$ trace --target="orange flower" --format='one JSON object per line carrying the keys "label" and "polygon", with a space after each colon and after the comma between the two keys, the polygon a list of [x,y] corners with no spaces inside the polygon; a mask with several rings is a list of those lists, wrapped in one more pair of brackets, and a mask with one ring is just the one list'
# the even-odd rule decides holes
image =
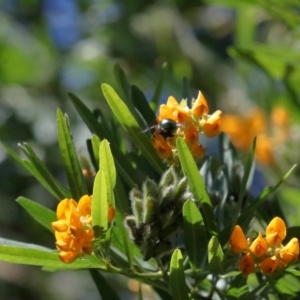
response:
{"label": "orange flower", "polygon": [[281,260],[285,265],[288,264],[292,263],[298,259],[299,251],[299,243],[297,238],[292,238],[290,242],[284,247],[279,251],[279,256]]}
{"label": "orange flower", "polygon": [[223,115],[222,118],[221,131],[225,132],[230,138],[235,147],[243,151],[249,151],[254,138],[257,137],[256,150],[256,158],[260,163],[268,165],[274,165],[276,161],[274,154],[274,150],[284,143],[288,137],[288,113],[283,107],[275,107],[272,111],[270,120],[268,120],[262,110],[258,109],[259,108],[253,110],[245,117],[230,115]]}
{"label": "orange flower", "polygon": [[274,247],[282,242],[286,235],[286,227],[284,222],[281,218],[277,217],[275,217],[269,224],[266,229],[266,239],[269,245],[273,247]]}
{"label": "orange flower", "polygon": [[178,128],[172,137],[163,138],[156,130],[152,139],[152,143],[158,154],[161,158],[167,160],[169,164],[176,163],[178,162],[176,143],[176,139],[179,137],[183,137],[187,144],[192,154],[196,158],[201,158],[204,156],[205,150],[199,142],[199,134],[203,132],[208,137],[212,137],[218,134],[220,130],[221,118],[221,111],[218,111],[211,115],[208,115],[209,108],[206,99],[200,91],[197,99],[193,99],[191,109],[187,105],[187,100],[183,99],[179,104],[174,97],[170,96],[167,101],[167,103],[160,106],[157,122],[159,123],[163,120],[170,119],[178,124]]}
{"label": "orange flower", "polygon": [[218,110],[212,114],[206,121],[203,125],[203,131],[205,135],[209,138],[211,138],[219,134],[220,130],[221,122],[221,118],[222,112],[219,110]]}
{"label": "orange flower", "polygon": [[[91,254],[93,249],[94,233],[92,226],[91,208],[92,200],[92,196],[85,195],[80,198],[78,203],[72,199],[64,199],[58,204],[57,211],[57,215],[58,221],[52,222],[52,227],[55,231],[56,243],[56,247],[60,250],[59,257],[64,263],[71,263],[77,258],[84,255]],[[108,210],[108,222],[111,223],[115,215],[115,211],[113,207],[109,205]]]}
{"label": "orange flower", "polygon": [[246,238],[241,228],[237,225],[234,229],[230,239],[230,246],[233,251],[237,253],[247,253],[242,258],[239,264],[239,268],[242,272],[244,276],[246,276],[255,270],[255,266],[258,266],[263,274],[268,275],[285,266],[296,261],[299,255],[299,243],[297,238],[293,238],[285,247],[281,243],[286,235],[286,227],[284,221],[278,217],[274,217],[266,228],[266,237],[264,238],[260,232],[257,238],[251,242],[246,240]]}
{"label": "orange flower", "polygon": [[242,272],[243,276],[248,276],[249,274],[254,272],[255,268],[254,260],[253,259],[250,254],[251,253],[246,253],[248,254],[244,255],[240,261],[239,266],[239,270]]}
{"label": "orange flower", "polygon": [[55,231],[56,243],[56,247],[61,251],[59,256],[62,261],[66,263],[71,263],[78,257],[92,252],[93,246],[94,234],[92,226],[91,209],[91,205],[92,197],[85,195],[79,199],[78,203],[72,199],[65,199],[60,202],[57,208],[57,215],[58,221],[52,222],[52,226]]}
{"label": "orange flower", "polygon": [[253,241],[249,249],[250,249],[251,253],[257,257],[261,257],[263,255],[267,253],[267,244],[265,240],[262,236],[260,232],[259,231],[259,236]]}
{"label": "orange flower", "polygon": [[276,256],[271,256],[273,257],[268,257],[262,261],[259,265],[262,273],[266,275],[269,275],[275,271],[278,265],[278,260]]}
{"label": "orange flower", "polygon": [[201,118],[203,115],[208,113],[209,111],[208,105],[206,100],[203,94],[199,91],[197,99],[194,101],[193,102],[191,111],[194,116],[198,118]]}
{"label": "orange flower", "polygon": [[152,143],[157,152],[161,159],[169,160],[173,155],[172,149],[168,142],[156,131],[155,131],[152,139]]}
{"label": "orange flower", "polygon": [[230,240],[230,246],[233,252],[234,251],[236,253],[240,253],[244,251],[248,248],[248,243],[245,235],[243,231],[239,225],[236,225],[232,233]]}

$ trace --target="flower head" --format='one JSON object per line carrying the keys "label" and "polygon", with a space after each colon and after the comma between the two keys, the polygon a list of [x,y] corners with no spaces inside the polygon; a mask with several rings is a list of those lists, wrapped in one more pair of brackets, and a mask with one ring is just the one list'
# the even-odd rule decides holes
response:
{"label": "flower head", "polygon": [[231,236],[229,244],[234,253],[245,253],[241,259],[239,265],[239,270],[246,276],[258,269],[265,275],[271,275],[273,272],[294,262],[298,259],[299,251],[299,243],[297,238],[292,238],[290,242],[285,246],[281,244],[286,235],[286,226],[283,220],[276,216],[269,224],[266,229],[266,233],[265,237],[259,232],[258,236],[254,241],[247,240],[240,226],[235,226]]}
{"label": "flower head", "polygon": [[208,114],[209,110],[207,102],[203,94],[199,92],[197,99],[193,99],[191,108],[188,107],[187,100],[182,100],[179,104],[173,96],[169,97],[166,104],[162,104],[160,107],[157,119],[158,124],[167,119],[173,120],[177,124],[179,124],[176,132],[171,136],[162,137],[162,136],[157,129],[153,135],[152,142],[154,147],[161,158],[167,160],[170,164],[178,162],[177,161],[176,137],[183,137],[190,149],[192,154],[196,158],[202,158],[205,152],[204,147],[199,142],[199,134],[203,133],[210,138],[215,136],[220,132],[221,118],[222,111],[218,110],[212,115]]}
{"label": "flower head", "polygon": [[243,151],[249,151],[254,138],[257,137],[256,148],[256,158],[261,164],[270,165],[274,165],[276,161],[275,158],[275,149],[278,149],[278,146],[283,145],[288,137],[288,132],[289,126],[288,122],[289,118],[287,110],[282,107],[274,107],[271,113],[270,119],[268,119],[261,109],[256,108],[250,111],[247,116],[227,115],[223,115],[222,119],[221,130],[222,131],[229,135],[230,138],[235,147]]}
{"label": "flower head", "polygon": [[[92,226],[91,208],[92,200],[92,196],[85,195],[80,198],[78,203],[72,199],[64,199],[58,204],[57,211],[57,215],[58,221],[52,222],[52,227],[55,231],[56,243],[56,248],[60,250],[59,257],[64,263],[71,263],[77,258],[84,255],[91,254],[93,250],[94,232]],[[115,211],[110,205],[108,208],[108,222],[112,221],[114,217]]]}

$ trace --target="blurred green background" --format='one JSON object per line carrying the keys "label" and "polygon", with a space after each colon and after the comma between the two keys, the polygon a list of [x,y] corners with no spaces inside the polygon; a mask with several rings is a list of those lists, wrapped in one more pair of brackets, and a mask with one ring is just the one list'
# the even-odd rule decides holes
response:
{"label": "blurred green background", "polygon": [[[211,111],[219,108],[225,113],[246,113],[251,107],[260,106],[268,115],[274,105],[280,103],[290,112],[291,124],[291,143],[281,154],[277,168],[266,171],[267,178],[277,180],[299,159],[299,133],[298,129],[300,100],[300,3],[295,0],[214,0],[210,1],[190,0],[143,1],[139,0],[1,0],[0,5],[0,140],[18,151],[17,143],[25,141],[32,146],[51,171],[62,183],[66,183],[57,144],[55,112],[58,107],[69,114],[75,143],[78,150],[87,153],[85,141],[91,135],[68,100],[67,93],[71,92],[83,99],[88,107],[106,109],[100,87],[103,82],[114,85],[113,68],[116,62],[123,68],[131,83],[137,85],[150,101],[158,83],[163,79],[161,101],[165,102],[170,94],[181,100],[183,83],[188,81],[194,98],[201,89],[209,103]],[[57,203],[31,176],[17,166],[0,147],[0,237],[38,244],[54,249],[54,237],[30,218],[14,200],[19,196],[25,196],[55,210]],[[21,266],[0,262],[0,299],[98,299],[97,292],[88,272],[69,272],[47,273],[36,267]],[[299,170],[297,170],[286,187],[282,188],[279,198],[291,225],[297,225],[299,210],[293,208],[299,198]],[[127,284],[123,278],[117,278],[119,290],[125,300],[138,298],[128,291]],[[155,299],[149,294],[148,299]]]}

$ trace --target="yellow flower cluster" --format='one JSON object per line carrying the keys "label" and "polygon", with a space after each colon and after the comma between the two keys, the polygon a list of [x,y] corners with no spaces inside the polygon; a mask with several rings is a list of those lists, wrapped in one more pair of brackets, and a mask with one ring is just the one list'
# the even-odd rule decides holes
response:
{"label": "yellow flower cluster", "polygon": [[[91,208],[92,200],[92,196],[85,195],[80,198],[78,203],[72,199],[64,199],[58,204],[57,211],[57,215],[58,221],[52,222],[52,227],[55,231],[56,243],[56,248],[60,250],[59,257],[64,263],[70,263],[79,257],[87,254],[91,254],[93,249],[94,233],[92,226]],[[108,212],[108,220],[110,223],[113,219],[116,211],[109,205]]]}
{"label": "yellow flower cluster", "polygon": [[183,137],[189,147],[192,154],[195,158],[202,158],[205,152],[205,150],[199,142],[199,133],[203,132],[209,138],[216,136],[220,130],[222,112],[218,110],[211,115],[208,114],[209,110],[207,102],[205,98],[200,91],[197,98],[192,100],[192,108],[190,109],[187,105],[187,100],[182,100],[179,104],[173,96],[169,97],[166,104],[161,105],[157,119],[157,123],[158,123],[165,119],[170,119],[174,121],[179,125],[174,137],[168,137],[165,139],[156,129],[152,141],[153,145],[161,158],[166,160],[170,163],[176,162],[176,137]]}
{"label": "yellow flower cluster", "polygon": [[258,236],[254,241],[247,240],[240,226],[235,226],[230,239],[230,246],[233,252],[238,253],[244,253],[239,263],[239,269],[245,277],[246,276],[259,270],[265,275],[271,275],[276,270],[278,270],[294,262],[298,259],[299,251],[299,243],[297,238],[292,238],[289,243],[285,246],[281,244],[286,235],[286,226],[283,220],[276,216],[269,224],[266,229],[266,234],[264,238],[260,232]]}
{"label": "yellow flower cluster", "polygon": [[221,130],[230,136],[231,141],[237,149],[244,151],[249,151],[254,138],[257,137],[256,150],[256,159],[262,164],[269,165],[273,165],[275,162],[274,149],[278,149],[278,146],[283,144],[288,137],[289,122],[289,116],[287,111],[282,107],[275,107],[272,111],[269,121],[263,112],[263,111],[257,108],[249,112],[249,114],[245,117],[234,115],[223,115],[222,120]]}

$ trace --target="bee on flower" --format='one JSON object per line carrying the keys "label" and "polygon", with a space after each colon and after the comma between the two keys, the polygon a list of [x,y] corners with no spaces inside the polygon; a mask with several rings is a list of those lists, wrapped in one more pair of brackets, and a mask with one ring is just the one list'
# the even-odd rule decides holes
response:
{"label": "bee on flower", "polygon": [[294,262],[298,259],[299,251],[299,243],[297,238],[292,238],[286,246],[282,245],[282,242],[286,236],[286,226],[283,220],[276,216],[269,224],[266,229],[266,234],[264,238],[260,232],[257,238],[253,241],[247,240],[245,235],[240,226],[236,225],[232,233],[229,244],[232,251],[243,255],[239,263],[239,269],[245,277],[246,276],[257,271],[261,271],[265,275],[270,275],[274,272]]}
{"label": "bee on flower", "polygon": [[203,94],[199,92],[197,99],[193,99],[191,109],[187,105],[187,100],[182,100],[179,104],[173,96],[169,97],[166,104],[161,105],[157,119],[157,125],[152,139],[152,143],[159,156],[171,164],[177,161],[176,141],[177,137],[183,137],[189,148],[192,154],[196,158],[203,158],[206,149],[199,143],[199,133],[204,133],[206,137],[210,138],[219,134],[220,129],[222,112],[218,110],[211,115],[208,114],[209,110],[207,102]]}

